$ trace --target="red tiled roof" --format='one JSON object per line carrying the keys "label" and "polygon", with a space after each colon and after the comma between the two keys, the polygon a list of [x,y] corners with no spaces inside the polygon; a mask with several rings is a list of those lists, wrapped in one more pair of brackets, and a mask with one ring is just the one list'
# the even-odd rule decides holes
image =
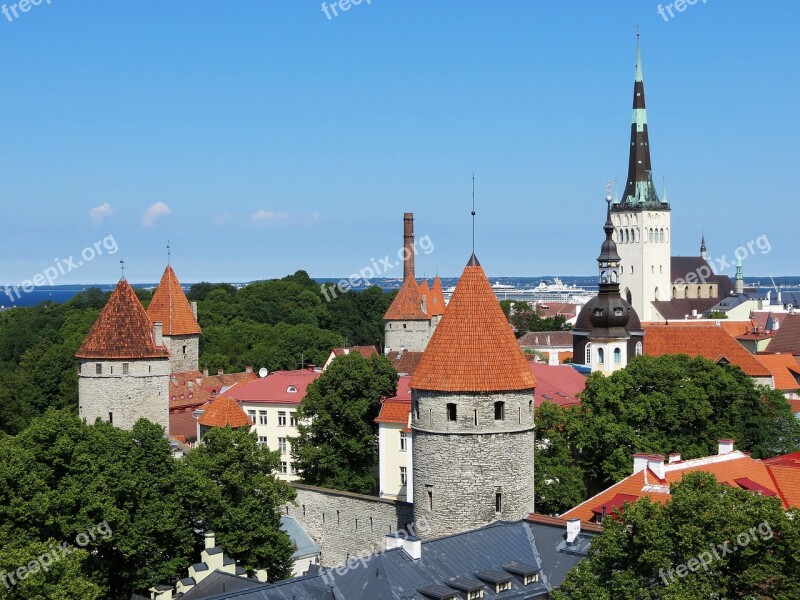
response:
{"label": "red tiled roof", "polygon": [[659,479],[649,467],[624,479],[562,515],[562,518],[577,518],[588,522],[594,518],[596,507],[610,504],[619,495],[632,496],[637,499],[647,497],[654,501],[664,503],[670,499],[668,488],[670,484],[681,481],[686,473],[699,471],[711,473],[721,483],[770,495],[778,494],[786,508],[791,505],[780,493],[780,488],[773,478],[765,461],[756,460],[738,450],[725,455],[717,455],[665,465],[665,479]]}
{"label": "red tiled roof", "polygon": [[549,302],[536,305],[536,312],[540,317],[551,318],[558,316],[563,316],[568,319],[569,319],[577,315],[579,305],[571,303]]}
{"label": "red tiled roof", "polygon": [[75,356],[79,358],[98,359],[135,359],[168,357],[169,353],[165,347],[157,347],[154,340],[152,326],[142,305],[127,280],[121,279],[102,310]]}
{"label": "red tiled roof", "polygon": [[391,351],[385,355],[392,363],[398,373],[402,374],[413,375],[422,357],[422,352],[403,351]]}
{"label": "red tiled roof", "polygon": [[219,394],[240,383],[245,383],[257,379],[257,375],[251,371],[245,372],[206,376],[198,371],[183,372],[171,374],[169,387],[170,411],[180,411],[197,407],[214,398]]}
{"label": "red tiled roof", "polygon": [[682,323],[678,325],[645,325],[644,354],[652,356],[659,356],[667,354],[685,354],[695,357],[699,356],[715,362],[725,359],[730,363],[740,368],[750,377],[771,377],[770,371],[733,338],[724,328],[713,325],[697,326],[687,326]]}
{"label": "red tiled roof", "polygon": [[171,266],[167,265],[158,286],[147,309],[147,314],[152,322],[161,322],[163,326],[163,336],[201,334],[201,329],[195,318],[191,307]]}
{"label": "red tiled roof", "polygon": [[788,454],[763,460],[773,477],[785,502],[790,506],[800,508],[800,452]]}
{"label": "red tiled roof", "polygon": [[601,504],[592,509],[592,513],[596,515],[602,515],[605,509],[606,515],[611,515],[615,509],[620,509],[624,504],[637,501],[639,496],[619,493],[607,500],[603,500]]}
{"label": "red tiled roof", "polygon": [[544,402],[551,402],[560,406],[579,405],[580,401],[577,396],[585,389],[586,377],[568,365],[551,365],[528,360],[529,367],[536,380],[535,401],[535,407],[538,408]]}
{"label": "red tiled roof", "polygon": [[355,346],[347,348],[338,347],[331,350],[335,357],[337,357],[355,352],[360,354],[366,358],[378,353],[375,346]]}
{"label": "red tiled roof", "polygon": [[307,387],[320,376],[321,372],[305,370],[296,370],[294,371],[276,371],[263,378],[244,384],[237,385],[225,393],[241,402],[252,402],[285,404],[298,405],[306,395]]}
{"label": "red tiled roof", "polygon": [[210,403],[198,420],[201,425],[207,427],[224,427],[229,426],[233,428],[243,427],[252,425],[251,421],[235,399],[225,396],[219,396]]}
{"label": "red tiled roof", "polygon": [[446,307],[441,281],[438,275],[434,279],[431,289],[433,302],[433,305],[429,307],[430,314],[435,316],[439,315],[443,315]]}
{"label": "red tiled roof", "polygon": [[183,413],[171,413],[169,416],[169,435],[175,437],[181,436],[186,441],[191,441],[197,438],[197,420],[192,413],[185,412]]}
{"label": "red tiled roof", "polygon": [[772,372],[775,384],[775,389],[782,391],[789,391],[800,390],[800,386],[797,379],[800,375],[800,365],[792,354],[782,354],[759,354],[755,356],[764,366]]}
{"label": "red tiled roof", "polygon": [[712,326],[720,327],[733,337],[736,337],[746,333],[752,329],[752,325],[751,321],[734,321],[727,319],[721,319],[718,326],[716,325],[716,321],[712,322],[709,320],[679,320],[669,321],[669,325],[664,325],[664,321],[646,322],[641,323],[646,328],[659,326],[680,327],[692,327],[707,328]]}
{"label": "red tiled roof", "polygon": [[800,314],[787,314],[784,319],[768,347],[768,352],[773,352],[788,353],[796,355],[800,355]]}
{"label": "red tiled roof", "polygon": [[573,336],[571,331],[542,331],[538,332],[529,332],[520,337],[518,341],[519,345],[523,347],[538,349],[543,348],[557,348],[566,347],[572,350],[573,346]]}
{"label": "red tiled roof", "polygon": [[396,395],[392,397],[383,400],[379,416],[375,420],[376,423],[393,423],[408,426],[411,409],[411,403],[410,376],[401,376],[398,381]]}
{"label": "red tiled roof", "polygon": [[384,320],[430,320],[430,315],[422,311],[422,296],[418,285],[413,277],[409,276],[404,281],[397,295],[384,316]]}
{"label": "red tiled roof", "polygon": [[481,266],[473,255],[456,286],[447,309],[430,340],[412,380],[412,388],[439,391],[486,392],[520,390],[531,390],[536,387],[536,381]]}

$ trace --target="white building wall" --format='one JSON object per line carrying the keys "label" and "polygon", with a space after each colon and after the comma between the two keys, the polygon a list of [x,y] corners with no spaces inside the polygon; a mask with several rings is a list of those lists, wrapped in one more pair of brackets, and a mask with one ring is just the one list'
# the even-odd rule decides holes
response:
{"label": "white building wall", "polygon": [[[622,266],[620,281],[621,295],[626,299],[630,291],[632,305],[642,321],[656,320],[655,311],[650,303],[654,300],[670,300],[672,292],[670,267],[671,251],[671,224],[669,211],[643,210],[612,212],[612,221],[615,227],[615,239]],[[651,242],[650,230],[657,233]],[[664,235],[662,242],[661,235],[662,230]]]}
{"label": "white building wall", "polygon": [[298,432],[296,424],[296,415],[299,404],[291,404],[256,402],[241,402],[242,408],[254,423],[250,431],[255,431],[261,443],[266,444],[270,450],[282,450],[280,446],[280,439],[286,439],[285,447],[281,453],[278,477],[285,481],[295,481],[299,479],[299,475],[294,471],[290,439],[298,437]]}
{"label": "white building wall", "polygon": [[[590,339],[591,344],[592,372],[599,371],[607,375],[609,375],[618,370],[625,368],[628,362],[627,349],[627,340],[606,340]],[[619,362],[615,361],[614,352],[619,349]],[[600,361],[601,351],[603,356],[602,362]]]}
{"label": "white building wall", "polygon": [[[414,497],[411,485],[412,471],[413,466],[411,460],[412,448],[411,444],[412,438],[411,432],[406,432],[405,443],[405,450],[401,450],[401,440],[402,430],[408,426],[397,423],[379,423],[379,488],[381,497],[405,501],[409,501]],[[405,486],[401,480],[401,467],[406,469],[406,482]]]}

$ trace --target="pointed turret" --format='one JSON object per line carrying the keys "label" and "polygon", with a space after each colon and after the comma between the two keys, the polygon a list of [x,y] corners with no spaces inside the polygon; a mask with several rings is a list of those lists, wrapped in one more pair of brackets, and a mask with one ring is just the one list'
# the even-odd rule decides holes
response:
{"label": "pointed turret", "polygon": [[704,237],[704,233],[701,238],[701,240],[700,255],[703,260],[707,260],[707,249]]}
{"label": "pointed turret", "polygon": [[744,294],[744,282],[742,262],[741,258],[737,256],[737,262],[735,280],[735,290],[736,294]]}
{"label": "pointed turret", "polygon": [[434,305],[431,309],[433,316],[440,316],[444,314],[445,307],[446,303],[445,302],[441,280],[437,274],[434,280],[431,290],[433,295]]}
{"label": "pointed turret", "polygon": [[634,89],[633,108],[628,176],[622,202],[624,204],[667,205],[659,200],[655,186],[653,182],[646,108],[640,41],[637,33],[637,48]]}
{"label": "pointed turret", "polygon": [[473,254],[456,286],[447,309],[430,341],[413,377],[411,387],[417,389],[453,392],[491,392],[533,389],[535,381],[526,360],[477,258]]}
{"label": "pointed turret", "polygon": [[171,353],[171,372],[180,373],[191,371],[197,371],[199,366],[199,338],[201,330],[196,318],[196,309],[189,302],[182,288],[172,267],[168,264],[146,312],[152,323],[161,322],[163,329],[164,343]]}

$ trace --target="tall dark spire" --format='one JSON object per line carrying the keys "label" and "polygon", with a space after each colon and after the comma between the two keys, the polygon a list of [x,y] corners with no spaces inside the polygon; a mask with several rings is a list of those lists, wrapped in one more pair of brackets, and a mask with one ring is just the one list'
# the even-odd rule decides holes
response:
{"label": "tall dark spire", "polygon": [[655,186],[653,182],[644,87],[643,74],[639,34],[637,31],[637,48],[631,133],[631,140],[628,175],[622,203],[638,205],[667,205],[659,200]]}

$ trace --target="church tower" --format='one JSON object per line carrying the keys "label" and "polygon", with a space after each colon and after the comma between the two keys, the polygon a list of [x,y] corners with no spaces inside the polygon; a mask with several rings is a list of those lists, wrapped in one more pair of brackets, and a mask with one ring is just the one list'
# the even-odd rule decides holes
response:
{"label": "church tower", "polygon": [[415,278],[413,213],[404,213],[404,279],[401,288],[384,316],[384,325],[385,353],[402,350],[416,352],[424,351],[431,337],[434,326],[431,309],[428,305],[429,297],[424,296]]}
{"label": "church tower", "polygon": [[170,352],[170,367],[172,374],[198,370],[199,358],[199,341],[201,330],[196,317],[196,303],[190,305],[172,268],[168,265],[147,309],[147,315],[153,323],[162,322],[164,344]]}
{"label": "church tower", "polygon": [[433,538],[483,526],[496,520],[518,520],[533,510],[534,478],[534,397],[535,379],[477,258],[473,254],[460,279],[445,312],[411,380],[412,407],[414,506],[415,520],[425,519],[431,528],[428,537]]}
{"label": "church tower", "polygon": [[79,416],[90,424],[99,418],[123,429],[131,429],[140,418],[145,418],[163,427],[168,432],[169,381],[170,369],[169,353],[161,337],[161,323],[151,323],[143,307],[129,283],[123,277],[120,281],[76,354],[79,361]]}
{"label": "church tower", "polygon": [[671,300],[670,207],[666,199],[660,200],[653,182],[640,45],[637,39],[637,49],[628,175],[623,198],[612,205],[612,220],[621,261],[620,284],[624,298],[630,303],[641,318],[647,321],[655,319],[655,312],[651,302],[655,300]]}
{"label": "church tower", "polygon": [[606,236],[597,260],[599,269],[599,293],[581,309],[573,329],[573,362],[591,367],[592,372],[599,371],[608,374],[625,367],[631,358],[643,352],[643,332],[637,313],[627,301],[620,296],[621,259],[617,251],[617,246],[613,238],[615,228],[612,222],[612,198],[610,194],[607,198],[607,217],[604,229]]}

